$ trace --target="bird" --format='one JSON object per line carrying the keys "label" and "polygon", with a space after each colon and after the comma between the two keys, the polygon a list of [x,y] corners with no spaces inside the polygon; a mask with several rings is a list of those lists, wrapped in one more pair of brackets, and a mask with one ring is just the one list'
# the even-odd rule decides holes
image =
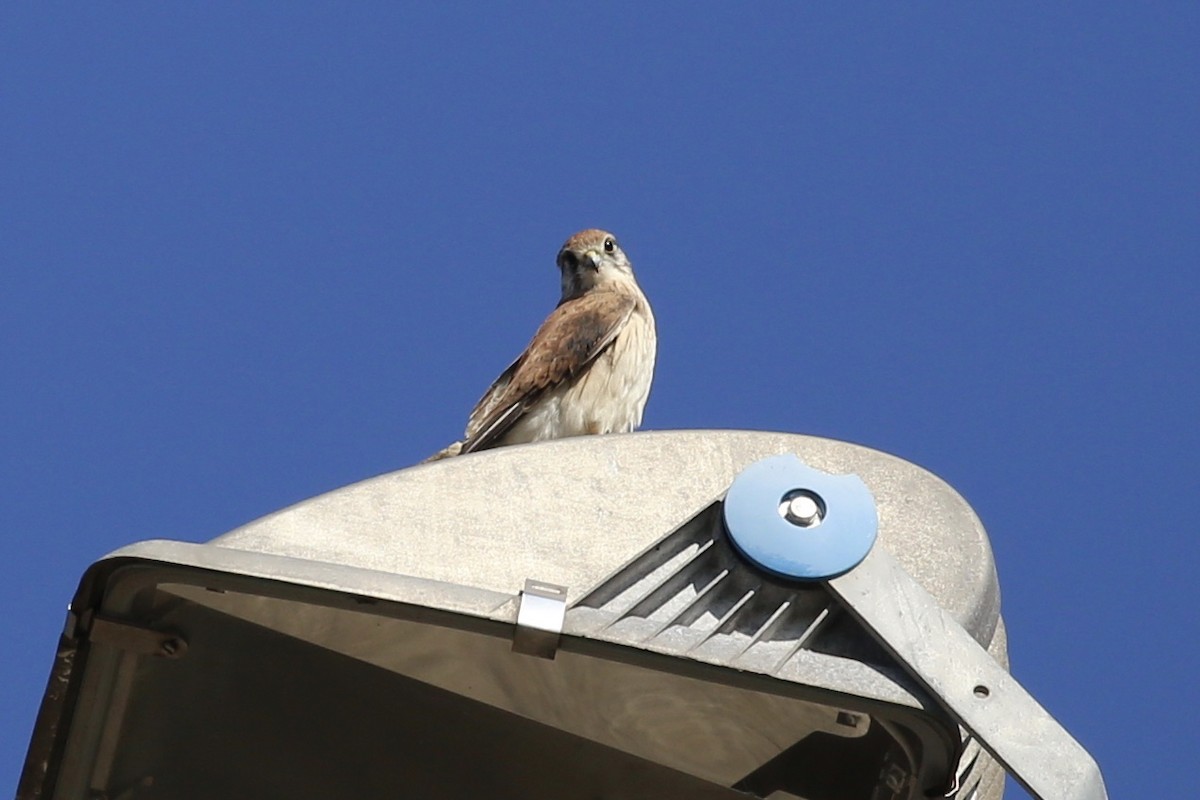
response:
{"label": "bird", "polygon": [[611,232],[588,228],[569,237],[558,253],[557,264],[561,274],[561,298],[522,353],[493,382],[470,413],[463,438],[428,458],[426,462],[506,446],[575,436],[635,431],[640,425],[653,378],[657,346],[655,319],[648,301],[635,278],[630,261]]}

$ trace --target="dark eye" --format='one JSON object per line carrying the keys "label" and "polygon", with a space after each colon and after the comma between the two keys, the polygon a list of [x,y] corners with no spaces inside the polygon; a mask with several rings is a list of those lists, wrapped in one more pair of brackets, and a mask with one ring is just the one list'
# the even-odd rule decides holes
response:
{"label": "dark eye", "polygon": [[567,269],[573,269],[577,264],[577,258],[575,254],[569,250],[565,250],[560,253],[559,261],[560,268]]}
{"label": "dark eye", "polygon": [[603,246],[606,253],[612,253],[615,249],[615,242],[613,238],[610,237],[605,239]]}

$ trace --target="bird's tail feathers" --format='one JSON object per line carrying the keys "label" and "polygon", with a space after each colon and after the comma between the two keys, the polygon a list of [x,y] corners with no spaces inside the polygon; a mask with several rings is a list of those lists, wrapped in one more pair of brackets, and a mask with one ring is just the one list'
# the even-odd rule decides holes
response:
{"label": "bird's tail feathers", "polygon": [[450,457],[456,456],[460,454],[464,443],[460,441],[453,443],[427,458],[419,463],[427,463],[444,459]]}

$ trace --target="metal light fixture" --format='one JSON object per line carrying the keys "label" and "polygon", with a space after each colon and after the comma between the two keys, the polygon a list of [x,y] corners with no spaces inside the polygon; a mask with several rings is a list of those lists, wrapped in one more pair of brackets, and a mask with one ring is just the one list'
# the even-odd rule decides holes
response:
{"label": "metal light fixture", "polygon": [[154,540],[122,548],[89,568],[74,599],[31,744],[17,798],[423,798],[771,798],[895,800],[940,796],[994,800],[1002,795],[1005,766],[1039,798],[1105,798],[1096,763],[1008,674],[996,576],[986,534],[966,502],[938,478],[902,460],[859,446],[806,436],[732,431],[689,431],[590,437],[493,451],[398,471],[309,500],[200,545]]}

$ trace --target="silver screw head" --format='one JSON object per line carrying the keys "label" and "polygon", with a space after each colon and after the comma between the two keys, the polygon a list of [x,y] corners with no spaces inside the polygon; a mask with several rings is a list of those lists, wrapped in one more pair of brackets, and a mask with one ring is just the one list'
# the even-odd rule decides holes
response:
{"label": "silver screw head", "polygon": [[819,525],[823,519],[824,513],[824,506],[820,498],[808,490],[794,490],[789,492],[782,498],[779,508],[780,515],[789,522],[799,527],[810,528]]}

